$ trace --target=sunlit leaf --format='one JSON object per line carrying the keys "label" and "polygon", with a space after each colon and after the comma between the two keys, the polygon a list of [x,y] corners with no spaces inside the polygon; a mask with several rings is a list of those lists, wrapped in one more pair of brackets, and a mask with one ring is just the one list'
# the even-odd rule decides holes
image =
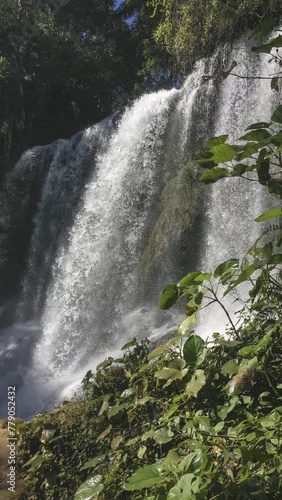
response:
{"label": "sunlit leaf", "polygon": [[222,366],[221,371],[223,375],[232,375],[237,373],[238,371],[238,365],[236,361],[237,360],[231,359]]}
{"label": "sunlit leaf", "polygon": [[91,500],[99,496],[104,487],[102,483],[102,481],[103,477],[101,475],[97,475],[93,477],[84,482],[77,491],[74,497],[74,500]]}
{"label": "sunlit leaf", "polygon": [[109,435],[112,429],[112,425],[110,425],[98,436],[96,441],[99,442],[101,440],[102,440]]}
{"label": "sunlit leaf", "polygon": [[217,145],[212,148],[213,154],[213,155],[212,159],[217,163],[222,163],[230,161],[235,157],[237,153],[236,149],[228,144],[219,144],[221,145]]}
{"label": "sunlit leaf", "polygon": [[193,374],[192,378],[188,384],[186,386],[185,393],[189,396],[197,397],[197,396],[199,392],[205,384],[206,383],[206,379],[204,371],[199,369]]}
{"label": "sunlit leaf", "polygon": [[282,208],[274,208],[276,209],[271,209],[266,212],[265,212],[255,219],[256,222],[261,222],[265,221],[278,217],[282,216]]}
{"label": "sunlit leaf", "polygon": [[204,144],[204,148],[211,148],[218,145],[223,144],[225,143],[228,137],[228,135],[220,135],[222,136],[217,136],[211,139],[207,140]]}
{"label": "sunlit leaf", "polygon": [[171,441],[174,434],[171,430],[165,428],[161,428],[157,430],[156,430],[153,436],[154,441],[158,444],[163,444],[167,443]]}
{"label": "sunlit leaf", "polygon": [[124,485],[124,489],[130,491],[141,490],[145,488],[149,488],[155,485],[163,482],[166,480],[161,474],[162,467],[156,463],[151,465],[147,465],[139,469],[128,479]]}

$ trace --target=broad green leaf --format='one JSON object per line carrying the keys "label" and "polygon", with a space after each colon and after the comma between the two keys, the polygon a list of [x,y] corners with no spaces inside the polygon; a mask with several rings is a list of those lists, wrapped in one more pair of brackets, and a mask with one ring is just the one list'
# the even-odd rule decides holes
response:
{"label": "broad green leaf", "polygon": [[217,136],[211,139],[207,140],[204,144],[204,148],[208,149],[218,145],[223,144],[225,143],[228,137],[228,135],[220,135],[222,136]]}
{"label": "broad green leaf", "polygon": [[178,289],[176,285],[174,284],[167,284],[164,289],[161,296],[160,300],[159,305],[160,308],[165,310],[168,309],[173,306],[176,302],[178,298]]}
{"label": "broad green leaf", "polygon": [[199,392],[205,384],[206,380],[204,371],[199,369],[193,374],[192,378],[188,384],[186,386],[185,393],[189,396],[197,397],[197,396]]}
{"label": "broad green leaf", "polygon": [[102,481],[103,477],[101,475],[97,475],[93,477],[84,482],[76,492],[74,498],[74,500],[91,500],[99,496],[104,487],[102,483]]}
{"label": "broad green leaf", "polygon": [[198,415],[194,417],[193,422],[194,426],[200,430],[204,431],[205,432],[210,432],[211,430],[211,426],[209,418],[205,416]]}
{"label": "broad green leaf", "polygon": [[261,222],[265,221],[278,217],[282,216],[282,208],[274,208],[276,209],[271,209],[266,212],[265,212],[255,219],[256,222]]}
{"label": "broad green leaf", "polygon": [[219,144],[221,145],[217,145],[212,148],[213,154],[213,155],[212,159],[217,163],[222,163],[230,161],[235,157],[237,153],[236,149],[228,144]]}
{"label": "broad green leaf", "polygon": [[[202,273],[198,271],[196,271],[188,274],[177,283],[177,287],[186,287],[194,283],[199,276],[202,276]],[[197,281],[198,283],[198,280]]]}
{"label": "broad green leaf", "polygon": [[215,167],[205,172],[204,173],[199,179],[200,182],[207,183],[213,183],[221,179],[229,176],[231,171],[228,169],[219,167]]}
{"label": "broad green leaf", "polygon": [[[207,458],[205,450],[203,453],[203,448],[200,444],[193,452],[188,453],[188,455],[183,459],[179,465],[179,468],[183,474],[183,472],[188,472],[198,474],[206,464],[207,462]],[[189,443],[187,443],[189,448],[191,449],[190,445],[190,441]],[[202,417],[205,418],[207,417]]]}
{"label": "broad green leaf", "polygon": [[157,430],[156,430],[153,436],[154,441],[158,444],[163,444],[167,443],[171,441],[174,434],[171,430],[165,428],[161,428]]}
{"label": "broad green leaf", "polygon": [[218,265],[214,272],[214,277],[216,278],[220,278],[220,281],[224,284],[226,284],[233,276],[238,269],[239,267],[239,259],[230,259]]}
{"label": "broad green leaf", "polygon": [[265,139],[267,139],[271,137],[271,133],[268,130],[264,129],[257,129],[250,132],[249,132],[243,136],[240,137],[239,140],[254,141],[261,141]]}
{"label": "broad green leaf", "polygon": [[207,281],[211,279],[212,273],[200,273],[194,280],[195,283],[202,283],[203,281]]}
{"label": "broad green leaf", "polygon": [[258,122],[253,124],[249,126],[248,126],[246,130],[252,130],[264,128],[269,128],[271,124],[266,122]]}
{"label": "broad green leaf", "polygon": [[[279,105],[274,112],[271,118],[271,120],[277,123],[282,124],[282,105]],[[282,41],[282,37],[281,35],[281,39]]]}
{"label": "broad green leaf", "polygon": [[177,483],[174,487],[170,489],[167,496],[167,500],[191,500],[193,494],[192,487],[192,482],[196,479],[194,474],[185,474],[179,479]]}
{"label": "broad green leaf", "polygon": [[191,335],[187,340],[184,345],[183,350],[183,356],[188,366],[195,366],[200,359],[201,356],[205,348],[205,343],[202,338],[197,335]]}
{"label": "broad green leaf", "polygon": [[185,360],[181,358],[173,358],[168,364],[168,368],[174,368],[172,369],[183,370],[181,369],[185,368],[186,364]]}
{"label": "broad green leaf", "polygon": [[86,462],[84,465],[80,470],[84,470],[90,468],[94,468],[96,465],[104,460],[106,455],[99,455],[101,456],[97,456]]}
{"label": "broad green leaf", "polygon": [[247,266],[234,282],[231,284],[224,294],[224,297],[232,289],[241,283],[248,280],[249,277],[257,270],[258,266],[254,264],[250,264],[252,265]]}
{"label": "broad green leaf", "polygon": [[230,174],[232,177],[239,176],[243,175],[247,170],[248,169],[248,165],[246,165],[238,163],[233,168],[233,169]]}
{"label": "broad green leaf", "polygon": [[172,368],[165,367],[159,371],[155,372],[155,378],[166,380],[180,380],[185,377],[186,373],[187,375],[188,370],[187,368],[180,370]]}
{"label": "broad green leaf", "polygon": [[122,346],[121,350],[126,350],[132,347],[137,345],[137,343],[136,338],[133,338],[132,340],[128,342],[124,345]]}
{"label": "broad green leaf", "polygon": [[243,371],[249,370],[253,370],[257,368],[259,364],[258,359],[256,356],[251,359],[243,359],[241,363],[240,364],[238,372],[239,373]]}
{"label": "broad green leaf", "polygon": [[124,490],[130,491],[141,490],[145,488],[149,488],[157,484],[163,483],[166,479],[161,474],[162,467],[158,464],[154,464],[150,465],[147,465],[139,469],[128,479],[124,485]]}
{"label": "broad green leaf", "polygon": [[221,371],[223,375],[230,375],[230,376],[237,373],[238,371],[238,365],[236,361],[237,360],[232,359],[227,362],[222,366]]}
{"label": "broad green leaf", "polygon": [[128,403],[124,403],[120,405],[117,405],[111,408],[108,412],[108,416],[109,418],[114,416],[121,412],[122,411],[126,408],[128,407]]}
{"label": "broad green leaf", "polygon": [[164,459],[164,465],[169,465],[172,463],[179,463],[182,459],[182,457],[178,455],[178,453],[173,450],[169,450],[168,454],[167,455]]}
{"label": "broad green leaf", "polygon": [[149,430],[151,431],[146,431],[141,437],[141,441],[146,441],[147,439],[151,439],[153,436],[155,431],[153,430]]}

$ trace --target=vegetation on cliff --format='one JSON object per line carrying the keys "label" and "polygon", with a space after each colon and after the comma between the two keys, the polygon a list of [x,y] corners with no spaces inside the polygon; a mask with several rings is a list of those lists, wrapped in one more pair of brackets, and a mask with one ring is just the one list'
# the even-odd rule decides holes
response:
{"label": "vegetation on cliff", "polygon": [[[27,481],[27,499],[34,500],[41,498],[51,500],[56,498],[81,500],[98,498],[167,500],[234,499],[280,499],[282,493],[281,470],[282,386],[281,382],[282,334],[281,301],[282,296],[281,207],[279,203],[258,218],[256,222],[272,221],[242,260],[232,259],[221,264],[212,272],[191,272],[177,283],[166,285],[160,299],[160,307],[167,310],[179,300],[184,305],[187,317],[166,343],[153,348],[147,339],[139,343],[134,339],[123,347],[124,357],[117,359],[109,358],[99,365],[95,374],[88,372],[82,382],[83,394],[80,400],[65,404],[50,414],[37,416],[31,422],[19,425],[21,440],[19,453]],[[258,181],[281,201],[282,195],[281,173],[282,163],[282,105],[273,113],[271,123],[257,123],[250,126],[238,144],[229,144],[227,136],[216,137],[204,143],[204,151],[197,162],[204,170],[201,182],[215,182],[224,177],[245,177],[246,172],[250,173],[247,181]],[[216,332],[206,342],[192,330],[200,309],[213,303],[223,308],[230,323],[224,338]],[[236,320],[230,317],[221,297],[231,293],[240,306]],[[241,301],[239,285],[249,283],[249,300]]]}
{"label": "vegetation on cliff", "polygon": [[182,0],[177,2],[170,0],[126,0],[118,3],[113,0],[39,0],[0,0],[0,156],[1,178],[23,151],[35,145],[48,143],[61,137],[67,137],[81,129],[107,116],[137,95],[146,91],[176,84],[191,70],[196,59],[209,55],[219,42],[231,41],[245,30],[251,27],[262,17],[267,17],[276,22],[281,14],[281,0],[232,0],[228,2],[221,0]]}

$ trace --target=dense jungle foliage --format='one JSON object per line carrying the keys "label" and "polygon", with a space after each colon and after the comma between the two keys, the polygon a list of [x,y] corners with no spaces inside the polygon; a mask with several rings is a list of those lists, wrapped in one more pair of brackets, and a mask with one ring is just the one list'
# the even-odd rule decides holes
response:
{"label": "dense jungle foliage", "polygon": [[[134,339],[123,347],[124,357],[117,359],[109,358],[98,366],[96,373],[88,372],[82,382],[82,396],[75,401],[67,402],[51,413],[37,416],[29,423],[19,423],[18,432],[20,437],[19,456],[27,483],[26,499],[95,499],[205,500],[280,499],[282,494],[282,440],[282,383],[282,322],[281,313],[282,291],[282,229],[281,222],[282,176],[282,108],[280,104],[273,114],[269,123],[262,122],[251,125],[235,144],[229,144],[227,134],[205,141],[203,151],[196,163],[201,172],[200,182],[210,183],[239,176],[263,184],[276,199],[275,206],[257,218],[257,223],[271,222],[241,260],[232,259],[222,263],[216,269],[191,272],[177,283],[166,285],[161,296],[159,306],[166,310],[179,301],[184,306],[187,317],[164,344],[153,347],[147,339],[139,343]],[[225,338],[215,331],[206,342],[193,331],[199,309],[215,304],[225,311],[228,324]],[[230,293],[240,309],[232,319],[222,299]],[[271,52],[274,46],[282,47],[282,36],[260,46],[256,51]],[[243,301],[240,295],[240,286],[248,282],[249,298]],[[264,22],[259,28],[266,30]]]}
{"label": "dense jungle foliage", "polygon": [[144,91],[179,83],[191,68],[196,59],[209,54],[219,42],[230,40],[266,16],[278,20],[282,9],[280,0],[199,0],[125,0],[119,3],[112,0],[0,0],[0,169],[2,177],[24,150],[35,145],[48,143],[61,137],[65,138],[85,127],[107,116],[137,95]]}

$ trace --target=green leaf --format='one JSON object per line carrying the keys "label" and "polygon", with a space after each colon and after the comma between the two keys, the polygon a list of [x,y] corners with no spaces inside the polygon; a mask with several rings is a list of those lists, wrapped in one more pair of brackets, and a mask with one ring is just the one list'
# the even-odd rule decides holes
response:
{"label": "green leaf", "polygon": [[254,124],[253,124],[249,126],[248,126],[246,130],[252,130],[264,128],[269,128],[271,124],[266,122],[258,122]]}
{"label": "green leaf", "polygon": [[195,481],[195,475],[193,474],[185,474],[179,479],[177,483],[174,487],[170,489],[167,496],[167,500],[191,500],[193,494],[192,487],[192,483],[194,479]]}
{"label": "green leaf", "polygon": [[122,346],[121,350],[127,350],[132,347],[137,345],[137,343],[136,338],[133,338],[132,340],[128,342],[124,345]]}
{"label": "green leaf", "polygon": [[206,379],[205,374],[203,370],[200,369],[195,372],[190,381],[186,386],[185,393],[189,396],[197,397],[197,396],[199,392],[205,384],[206,383]]}
{"label": "green leaf", "polygon": [[260,53],[270,53],[273,48],[275,47],[277,48],[282,47],[282,36],[280,35],[275,38],[271,40],[267,44],[263,44],[257,47],[253,47],[252,50],[253,52]]}
{"label": "green leaf", "polygon": [[112,425],[111,425],[107,427],[97,438],[96,442],[100,442],[98,441],[102,440],[109,435],[112,429]]}
{"label": "green leaf", "polygon": [[150,465],[147,465],[139,469],[128,479],[124,485],[124,490],[130,491],[141,490],[145,488],[149,488],[157,484],[163,483],[166,479],[161,474],[162,467],[158,464],[154,464]]}
{"label": "green leaf", "polygon": [[108,416],[109,418],[114,416],[121,412],[122,411],[126,408],[128,407],[128,403],[122,403],[124,404],[117,405],[111,408],[108,412]]}
{"label": "green leaf", "polygon": [[232,359],[227,362],[222,366],[221,371],[223,375],[230,375],[230,376],[237,373],[238,371],[238,365],[236,361],[237,360]]}
{"label": "green leaf", "polygon": [[123,391],[120,397],[123,399],[126,399],[134,395],[135,393],[136,395],[137,389],[135,388],[131,387]]}
{"label": "green leaf", "polygon": [[205,348],[205,343],[202,338],[197,335],[191,335],[185,343],[183,349],[183,356],[188,366],[195,366],[200,359],[203,352]]}
{"label": "green leaf", "polygon": [[185,336],[188,332],[189,333],[191,326],[195,324],[196,322],[196,312],[195,312],[185,320],[179,324],[178,331],[181,336]]}
{"label": "green leaf", "polygon": [[250,132],[249,132],[243,136],[240,137],[239,140],[256,141],[261,141],[265,139],[267,139],[271,137],[271,133],[268,130],[264,129],[256,129],[258,130],[253,130]]}
{"label": "green leaf", "polygon": [[212,148],[213,154],[213,155],[212,159],[217,163],[222,163],[230,161],[235,157],[237,153],[236,149],[228,144],[219,144],[221,145],[217,145]]}
{"label": "green leaf", "polygon": [[218,145],[223,144],[225,143],[228,137],[228,135],[220,135],[222,136],[217,136],[211,139],[207,140],[204,144],[204,148],[208,149]]}
{"label": "green leaf", "polygon": [[168,368],[174,368],[172,369],[183,370],[181,369],[185,368],[186,364],[185,360],[181,358],[173,358],[168,364]]}
{"label": "green leaf", "polygon": [[34,456],[24,464],[23,467],[28,467],[30,471],[35,469],[39,468],[46,459],[44,456],[37,453]]}
{"label": "green leaf", "polygon": [[[282,105],[281,105],[277,107],[273,114],[271,118],[271,120],[280,124],[282,124]],[[281,38],[282,40],[282,35]]]}
{"label": "green leaf", "polygon": [[168,309],[173,306],[176,302],[178,298],[178,289],[176,285],[174,284],[167,284],[164,289],[161,296],[159,304],[159,307],[164,310]]}
{"label": "green leaf", "polygon": [[136,403],[137,405],[141,405],[142,406],[149,402],[155,401],[155,398],[151,396],[147,395],[142,398],[138,399]]}
{"label": "green leaf", "polygon": [[230,170],[225,168],[217,167],[216,167],[204,172],[204,173],[199,179],[200,182],[207,183],[213,183],[219,180],[220,179],[227,177],[230,175]]}
{"label": "green leaf", "polygon": [[265,36],[271,32],[276,25],[277,27],[277,19],[265,18],[254,28],[254,29],[249,37],[249,39],[257,38],[261,38]]}
{"label": "green leaf", "polygon": [[211,426],[209,418],[205,416],[198,415],[194,417],[193,422],[194,426],[200,430],[205,432],[209,432],[209,434],[211,430]]}
{"label": "green leaf", "polygon": [[[177,283],[177,287],[186,287],[192,284],[197,280],[197,282],[198,284],[199,280],[196,279],[200,277],[198,276],[203,276],[201,272],[197,271],[196,271],[188,274]],[[201,282],[204,281],[200,279],[200,283]]]}
{"label": "green leaf", "polygon": [[186,373],[187,375],[188,370],[187,368],[180,370],[172,368],[165,367],[159,371],[155,372],[155,378],[166,380],[172,380],[170,381],[176,380],[180,380],[185,377]]}
{"label": "green leaf", "polygon": [[171,441],[174,434],[171,430],[165,428],[161,428],[157,430],[156,430],[153,436],[154,441],[158,444],[165,444]]}
{"label": "green leaf", "polygon": [[86,462],[84,465],[80,470],[84,470],[86,469],[95,467],[98,463],[102,462],[105,458],[105,455],[99,455],[101,456],[97,456]]}
{"label": "green leaf", "polygon": [[218,265],[214,272],[214,276],[215,278],[219,278],[222,283],[222,284],[226,284],[233,276],[238,269],[239,267],[239,259],[230,259]]}
{"label": "green leaf", "polygon": [[279,92],[281,91],[282,85],[282,78],[277,76],[276,76],[271,79],[271,89],[276,91]]}
{"label": "green leaf", "polygon": [[91,500],[94,498],[99,496],[104,487],[101,483],[103,478],[101,475],[97,475],[93,477],[84,482],[76,492],[74,498],[74,500]]}
{"label": "green leaf", "polygon": [[148,360],[154,359],[154,358],[158,357],[168,349],[170,345],[170,342],[168,342],[166,343],[161,345],[156,348],[150,352],[148,356]]}
{"label": "green leaf", "polygon": [[241,283],[248,280],[249,277],[255,272],[258,267],[258,266],[254,264],[250,264],[252,265],[247,266],[234,282],[232,283],[228,289],[224,294],[224,296],[232,289]]}
{"label": "green leaf", "polygon": [[266,212],[265,212],[255,219],[256,222],[262,222],[278,217],[282,216],[282,208],[274,208],[276,209],[271,209]]}

